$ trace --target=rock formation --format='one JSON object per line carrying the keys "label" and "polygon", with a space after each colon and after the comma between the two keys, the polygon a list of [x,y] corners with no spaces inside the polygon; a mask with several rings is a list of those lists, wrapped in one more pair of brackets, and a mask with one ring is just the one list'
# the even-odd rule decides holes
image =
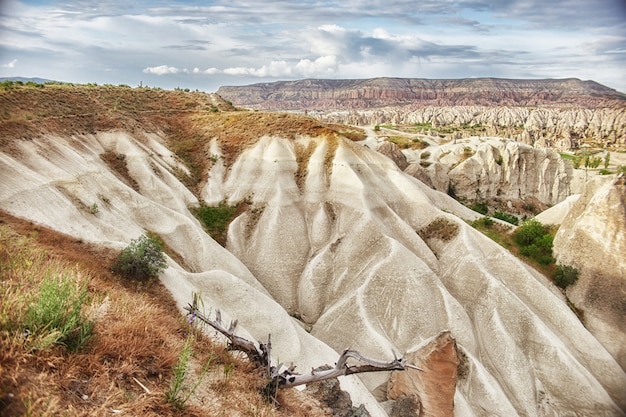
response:
{"label": "rock formation", "polygon": [[572,165],[550,149],[537,149],[521,143],[499,138],[479,138],[475,137],[441,145],[433,145],[421,150],[403,150],[406,162],[396,154],[400,150],[394,143],[384,142],[377,147],[378,151],[400,162],[399,168],[406,165],[405,172],[437,190],[452,193],[457,197],[467,202],[488,201],[498,201],[503,204],[514,203],[519,206],[526,204],[539,204],[538,209],[561,202],[575,191],[571,186],[573,171]]}
{"label": "rock formation", "polygon": [[626,145],[626,106],[621,104],[595,108],[573,107],[525,107],[497,106],[489,107],[473,105],[463,106],[454,105],[437,107],[413,105],[391,106],[380,109],[336,110],[309,113],[326,122],[363,125],[402,124],[408,125],[429,126],[418,128],[425,134],[432,134],[453,139],[479,135],[505,137],[531,145],[561,149],[574,149],[583,145],[585,139],[593,138],[598,147],[612,146],[624,149]]}
{"label": "rock formation", "polygon": [[618,178],[595,177],[589,182],[579,199],[573,204],[554,239],[554,250],[556,259],[559,263],[577,268],[579,272],[578,281],[571,287],[567,289],[567,295],[574,304],[583,311],[585,324],[613,355],[624,369],[626,369],[626,300],[626,260],[624,256],[626,249],[626,187],[624,175]]}
{"label": "rock formation", "polygon": [[414,397],[419,403],[419,413],[415,413],[414,417],[454,417],[454,398],[460,362],[455,342],[449,332],[443,332],[430,340],[426,341],[424,345],[413,351],[407,353],[407,359],[421,369],[409,369],[403,372],[393,372],[390,378],[388,388],[388,398],[395,400],[404,397]]}
{"label": "rock formation", "polygon": [[255,84],[244,86],[223,86],[218,89],[217,94],[237,105],[256,109],[289,110],[307,109],[312,110],[361,109],[419,103],[422,106],[459,106],[469,105],[492,106],[534,106],[550,104],[580,107],[597,107],[608,102],[623,103],[626,99],[626,95],[592,81],[583,81],[576,79],[541,79],[533,80],[485,78],[458,79],[375,78],[344,80],[314,79]]}

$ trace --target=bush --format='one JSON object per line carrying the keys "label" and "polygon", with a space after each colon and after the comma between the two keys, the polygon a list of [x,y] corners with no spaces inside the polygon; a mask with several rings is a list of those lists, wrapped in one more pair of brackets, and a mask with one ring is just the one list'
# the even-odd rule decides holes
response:
{"label": "bush", "polygon": [[531,219],[524,222],[514,233],[514,240],[520,248],[521,254],[530,258],[543,265],[548,265],[554,261],[552,256],[553,236],[549,227],[545,226],[535,219]]}
{"label": "bush", "polygon": [[493,217],[501,220],[505,221],[514,225],[518,225],[519,221],[519,219],[517,216],[503,212],[499,211],[495,211],[493,214]]}
{"label": "bush", "polygon": [[163,271],[167,265],[162,244],[159,240],[143,235],[138,238],[131,240],[131,242],[120,254],[114,263],[113,267],[113,271],[129,278],[139,280],[147,280],[157,277],[159,273]]}
{"label": "bush", "polygon": [[555,275],[554,273],[553,279],[554,283],[560,288],[565,289],[569,286],[574,284],[578,280],[579,271],[575,268],[571,266],[567,265],[557,265]]}
{"label": "bush", "polygon": [[469,206],[470,209],[486,216],[489,210],[488,206],[486,202],[478,202],[473,205]]}
{"label": "bush", "polygon": [[479,219],[472,221],[471,225],[476,228],[483,226],[482,227],[490,228],[492,225],[493,227],[494,222],[492,218],[488,216],[486,216]]}
{"label": "bush", "polygon": [[526,221],[516,230],[514,239],[519,245],[524,246],[532,244],[535,240],[540,238],[546,234],[546,230],[545,226],[538,221],[534,219],[530,219]]}

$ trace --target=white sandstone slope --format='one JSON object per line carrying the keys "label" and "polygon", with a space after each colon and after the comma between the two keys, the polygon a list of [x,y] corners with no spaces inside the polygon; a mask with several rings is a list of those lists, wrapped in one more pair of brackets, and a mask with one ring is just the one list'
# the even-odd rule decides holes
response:
{"label": "white sandstone slope", "polygon": [[[221,308],[225,320],[238,318],[240,334],[265,341],[268,334],[272,333],[273,353],[282,361],[296,364],[298,369],[304,370],[337,360],[337,354],[325,344],[306,333],[269,295],[242,263],[207,235],[199,223],[187,209],[187,205],[197,204],[197,199],[171,174],[172,168],[185,169],[160,142],[157,135],[142,135],[134,137],[124,132],[109,132],[90,135],[68,137],[48,136],[25,141],[17,141],[10,154],[0,152],[0,209],[83,240],[121,249],[132,239],[147,231],[157,232],[172,249],[183,257],[188,271],[168,258],[168,268],[160,277],[181,308],[191,301],[194,291],[202,295],[208,308]],[[384,412],[355,376],[342,379],[342,387],[350,393],[355,404],[365,404],[374,416],[385,416]],[[125,157],[128,172],[140,190],[134,190],[99,157],[108,150]],[[98,209],[91,209],[95,203]]]}
{"label": "white sandstone slope", "polygon": [[[350,346],[373,356],[390,355],[391,351],[406,352],[444,329],[449,329],[468,359],[470,372],[458,385],[459,404],[467,405],[458,415],[588,415],[621,415],[626,403],[626,376],[612,357],[582,325],[555,290],[513,256],[454,216],[439,209],[432,196],[449,201],[448,210],[462,216],[472,216],[466,209],[400,172],[390,159],[349,142],[300,137],[299,144],[316,147],[300,171],[308,172],[302,188],[298,188],[295,143],[281,138],[265,137],[251,148],[243,152],[223,181],[223,194],[235,201],[249,197],[257,209],[244,214],[231,225],[227,248],[248,266],[271,295],[289,311],[298,314],[312,329],[312,334],[339,350]],[[370,390],[386,381],[381,374],[363,377]],[[428,228],[434,223],[454,230],[442,239],[437,236],[440,227]]]}
{"label": "white sandstone slope", "polygon": [[[604,347],[586,330],[547,281],[462,220],[474,218],[477,214],[400,171],[389,158],[339,137],[300,137],[293,139],[267,135],[240,153],[228,169],[219,161],[213,165],[202,195],[208,201],[250,201],[252,207],[230,224],[227,251],[207,236],[186,207],[198,202],[171,173],[179,165],[156,135],[130,135],[120,131],[72,137],[45,137],[17,142],[10,153],[0,153],[0,208],[84,240],[120,248],[147,229],[156,232],[186,261],[184,266],[171,261],[161,278],[181,306],[190,301],[191,291],[201,291],[208,306],[223,309],[227,318],[238,318],[245,333],[262,340],[272,333],[273,351],[284,363],[295,362],[301,372],[336,358],[335,351],[350,347],[370,356],[391,359],[394,351],[401,355],[422,346],[423,342],[447,329],[456,340],[466,371],[456,385],[455,416],[623,416],[626,408],[626,375]],[[350,389],[353,400],[365,402],[372,415],[385,415],[355,379],[345,379],[341,385]],[[107,151],[123,155],[136,189],[99,157]],[[387,374],[372,374],[362,379],[370,390],[386,382]],[[312,333],[308,334],[288,313],[301,317]],[[211,155],[222,154],[216,141],[211,146]]]}

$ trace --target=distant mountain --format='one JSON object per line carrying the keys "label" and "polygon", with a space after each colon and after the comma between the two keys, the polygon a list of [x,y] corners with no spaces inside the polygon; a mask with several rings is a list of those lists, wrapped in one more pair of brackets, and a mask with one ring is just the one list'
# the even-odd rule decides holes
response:
{"label": "distant mountain", "polygon": [[218,89],[218,94],[236,105],[258,109],[276,110],[311,109],[326,110],[349,109],[363,109],[390,106],[414,105],[435,106],[457,106],[461,105],[502,106],[573,105],[579,107],[609,107],[626,103],[626,95],[593,81],[583,81],[575,78],[563,79],[540,79],[536,80],[487,78],[453,79],[381,78],[345,80],[313,79],[256,84],[244,86],[223,86]]}
{"label": "distant mountain", "polygon": [[24,83],[28,82],[32,82],[40,84],[42,84],[50,82],[55,82],[55,80],[46,79],[42,78],[34,77],[35,78],[21,77],[0,77],[0,82],[8,80],[11,81],[19,81]]}

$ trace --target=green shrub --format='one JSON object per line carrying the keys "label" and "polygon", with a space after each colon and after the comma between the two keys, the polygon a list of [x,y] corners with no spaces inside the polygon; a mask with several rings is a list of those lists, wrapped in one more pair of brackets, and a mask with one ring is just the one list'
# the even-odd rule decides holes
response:
{"label": "green shrub", "polygon": [[481,226],[487,228],[491,228],[489,227],[493,226],[494,222],[492,218],[488,216],[486,216],[479,219],[473,221],[471,224],[474,228],[480,228]]}
{"label": "green shrub", "polygon": [[473,205],[468,207],[471,209],[481,214],[485,215],[487,214],[489,210],[488,206],[486,202],[478,202]]}
{"label": "green shrub", "polygon": [[147,280],[157,277],[159,273],[163,271],[167,265],[162,244],[159,240],[142,234],[139,238],[131,240],[131,243],[123,250],[115,261],[113,267],[113,271],[129,278],[139,280]]}
{"label": "green shrub", "polygon": [[547,265],[554,261],[552,256],[553,236],[549,227],[545,226],[535,219],[529,219],[522,224],[515,232],[513,236],[514,240],[520,248],[521,254],[530,258],[543,265]]}
{"label": "green shrub", "polygon": [[85,318],[82,309],[88,294],[86,285],[80,286],[77,282],[77,277],[72,274],[56,274],[49,271],[44,278],[38,293],[32,304],[27,309],[23,325],[30,333],[28,343],[31,350],[44,350],[53,345],[58,344],[65,345],[68,349],[75,351],[85,344],[92,335],[94,323]]}
{"label": "green shrub", "polygon": [[501,220],[505,221],[514,225],[518,225],[519,223],[519,219],[517,216],[507,213],[499,211],[495,211],[493,214],[493,217]]}
{"label": "green shrub", "polygon": [[571,266],[567,265],[557,265],[555,273],[553,277],[554,283],[559,287],[564,289],[573,284],[577,281],[579,273],[577,269]]}
{"label": "green shrub", "polygon": [[515,232],[515,240],[519,245],[524,246],[532,244],[535,240],[540,238],[546,234],[546,230],[545,226],[538,221],[534,219],[529,219],[522,224]]}

